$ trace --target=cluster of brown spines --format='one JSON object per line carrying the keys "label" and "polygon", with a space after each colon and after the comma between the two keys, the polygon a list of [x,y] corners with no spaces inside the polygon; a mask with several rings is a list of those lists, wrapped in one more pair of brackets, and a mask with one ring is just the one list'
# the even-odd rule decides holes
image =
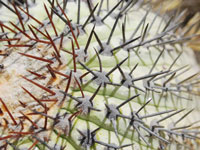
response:
{"label": "cluster of brown spines", "polygon": [[[185,68],[180,68],[174,71],[170,71],[176,59],[167,71],[162,71],[155,73],[151,73],[164,50],[161,52],[150,71],[149,74],[136,78],[131,77],[137,66],[136,64],[129,73],[125,73],[120,66],[128,59],[128,57],[115,66],[108,72],[103,71],[100,54],[106,52],[106,46],[109,46],[111,38],[119,19],[130,10],[128,6],[134,2],[130,1],[120,1],[110,10],[106,16],[101,19],[102,24],[105,20],[116,8],[121,10],[117,16],[109,37],[106,43],[102,43],[95,31],[95,24],[90,34],[86,45],[84,49],[84,55],[83,62],[77,61],[78,54],[75,52],[81,50],[77,39],[79,35],[84,29],[87,24],[91,22],[95,23],[95,19],[100,17],[101,4],[96,16],[95,12],[98,5],[93,6],[89,0],[87,2],[91,14],[81,26],[79,19],[80,14],[78,14],[77,21],[78,25],[73,25],[71,20],[67,16],[65,12],[66,5],[65,1],[62,6],[56,1],[49,1],[51,8],[50,12],[44,3],[44,8],[48,17],[48,23],[43,22],[31,15],[27,1],[24,9],[16,2],[11,5],[6,5],[10,10],[18,16],[18,26],[11,22],[12,28],[2,22],[0,24],[2,32],[0,41],[7,42],[7,49],[16,48],[28,48],[24,53],[19,53],[20,55],[46,63],[45,67],[48,71],[46,73],[52,75],[47,87],[38,83],[35,79],[43,80],[47,78],[44,74],[31,70],[27,71],[35,77],[33,80],[25,76],[22,76],[23,79],[44,91],[49,95],[44,98],[38,98],[31,93],[26,87],[21,87],[27,95],[35,101],[40,109],[32,109],[28,108],[27,104],[19,100],[21,107],[30,109],[30,113],[18,112],[22,115],[16,119],[12,114],[4,101],[0,99],[1,104],[4,109],[0,109],[0,114],[8,113],[9,119],[4,118],[1,122],[2,128],[1,129],[6,131],[6,134],[3,133],[0,138],[1,144],[1,148],[7,149],[8,144],[15,149],[18,149],[15,143],[25,137],[29,137],[33,143],[27,150],[33,149],[37,144],[41,144],[50,149],[57,149],[58,146],[56,143],[53,147],[47,144],[51,137],[48,132],[51,131],[56,132],[58,137],[63,136],[70,136],[73,120],[80,115],[89,115],[90,111],[102,111],[93,105],[93,100],[101,88],[106,88],[107,83],[114,86],[125,86],[128,88],[134,88],[142,92],[161,90],[165,92],[181,91],[186,89],[188,92],[191,85],[181,84],[190,79],[190,78],[184,80],[177,85],[173,85],[169,86],[168,84],[172,79],[177,78],[176,73]],[[149,137],[157,137],[160,141],[160,148],[163,149],[165,145],[171,143],[162,136],[163,132],[172,139],[175,135],[183,138],[196,139],[198,137],[187,130],[191,125],[176,128],[176,124],[193,111],[187,112],[184,116],[180,117],[171,127],[167,129],[161,125],[159,123],[183,111],[170,110],[142,116],[138,113],[152,100],[150,99],[135,112],[133,112],[128,116],[121,114],[119,109],[130,101],[139,96],[139,94],[130,98],[117,106],[113,104],[105,104],[106,112],[106,118],[110,120],[114,132],[118,137],[117,125],[117,119],[120,117],[129,121],[128,130],[132,127],[138,134],[138,135],[150,148],[150,145],[141,131],[141,129],[145,131]],[[89,128],[85,131],[81,131],[77,129],[80,134],[80,144],[83,149],[89,149],[96,144],[102,145],[109,149],[120,149],[124,147],[131,146],[135,143],[118,146],[100,141],[95,138],[96,132],[101,129],[98,128],[92,132]],[[127,52],[130,53],[130,49],[136,48],[144,45],[149,42],[162,38],[161,34],[156,38],[149,41],[144,41],[148,27],[148,23],[141,36],[127,41],[125,35],[125,22],[122,26],[123,40],[123,44],[108,50],[113,56],[113,52],[121,48],[128,48]],[[99,62],[99,71],[93,71],[84,64],[91,39],[94,34],[100,48],[95,52]],[[64,51],[72,56],[73,67],[68,74],[62,73],[60,69],[65,62],[62,61],[60,53],[63,47],[63,39],[68,37],[71,41],[72,51]],[[49,59],[28,54],[26,52],[31,50],[35,48],[37,44],[44,44],[49,47],[53,48],[51,60]],[[77,103],[72,113],[60,113],[60,109],[54,117],[48,115],[48,111],[55,108],[54,105],[58,105],[59,109],[65,107],[64,102],[68,100],[67,96]],[[83,88],[88,85],[83,83],[83,78],[89,74],[93,75],[92,81],[99,85],[91,97],[85,96]],[[57,76],[62,76],[67,82],[65,89],[57,89],[63,96],[61,100],[57,100],[57,92],[51,84],[56,80]],[[53,20],[53,15],[56,15],[65,22],[69,29],[69,33],[58,33]],[[109,77],[115,70],[119,70],[122,77],[121,84],[113,83]],[[146,125],[143,119],[161,115],[162,114],[169,114],[159,120],[153,121],[150,125]],[[69,91],[70,87],[78,87],[82,97],[74,97]],[[30,25],[26,24],[26,20],[22,17],[22,13],[26,15],[28,20],[32,18],[39,26]],[[86,71],[83,75],[78,75],[77,64],[81,65]],[[139,80],[144,80],[144,90],[133,83]],[[55,36],[50,35],[46,28],[47,25],[53,28]],[[156,85],[155,80],[166,79],[161,86]],[[129,45],[140,38],[141,43],[128,47]],[[9,38],[5,29],[14,34],[13,38]],[[22,41],[22,38],[18,38],[19,33],[29,40]],[[30,127],[24,127],[25,120],[30,123]],[[2,53],[2,57],[9,57],[10,54]],[[42,125],[38,123],[40,119],[44,119]],[[78,8],[80,13],[80,0],[78,0]],[[31,119],[33,116],[40,116],[35,120]],[[58,149],[65,149],[65,146],[60,146]],[[38,34],[42,35],[44,38],[39,38]],[[55,41],[60,41],[57,45]],[[157,45],[163,44],[162,42]],[[182,131],[178,130],[185,129]]]}

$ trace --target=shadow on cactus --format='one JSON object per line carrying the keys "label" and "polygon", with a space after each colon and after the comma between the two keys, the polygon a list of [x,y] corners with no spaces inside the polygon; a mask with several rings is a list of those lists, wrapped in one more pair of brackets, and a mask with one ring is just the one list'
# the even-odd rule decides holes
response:
{"label": "shadow on cactus", "polygon": [[62,150],[101,149],[105,150],[116,149],[132,150],[141,149],[198,149],[199,143],[199,78],[198,67],[195,63],[193,54],[185,43],[195,36],[185,37],[176,34],[176,31],[182,23],[178,21],[182,16],[160,18],[159,13],[154,13],[148,5],[142,5],[140,1],[128,0],[101,0],[97,1],[85,0],[76,0],[61,1],[57,0],[7,1],[0,0],[1,31],[0,38],[1,74],[0,79],[0,149],[31,150]]}

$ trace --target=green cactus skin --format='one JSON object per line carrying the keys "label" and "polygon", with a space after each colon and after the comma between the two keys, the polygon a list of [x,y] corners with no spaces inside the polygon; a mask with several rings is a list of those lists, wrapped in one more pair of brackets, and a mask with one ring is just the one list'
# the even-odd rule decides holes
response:
{"label": "green cactus skin", "polygon": [[199,143],[199,78],[198,67],[193,58],[193,54],[185,43],[193,37],[184,37],[184,33],[176,35],[176,31],[181,27],[181,16],[163,17],[159,16],[159,11],[156,13],[151,10],[150,6],[144,5],[139,1],[129,0],[79,0],[53,1],[47,0],[25,1],[16,1],[10,2],[1,0],[0,17],[0,25],[1,29],[0,40],[1,55],[0,98],[1,105],[0,114],[0,149],[28,150],[32,149],[39,150],[86,150],[109,150],[113,149],[134,150],[153,149],[166,150],[198,149]]}

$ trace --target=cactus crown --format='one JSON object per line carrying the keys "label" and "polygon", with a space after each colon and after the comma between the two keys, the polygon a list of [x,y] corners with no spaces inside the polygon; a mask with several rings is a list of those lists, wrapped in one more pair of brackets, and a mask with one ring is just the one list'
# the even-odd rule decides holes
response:
{"label": "cactus crown", "polygon": [[177,16],[161,18],[158,12],[154,14],[148,5],[141,5],[141,1],[127,0],[99,0],[98,2],[90,0],[49,0],[37,1],[18,0],[6,2],[0,0],[1,7],[0,11],[1,19],[0,26],[2,32],[0,36],[1,59],[0,101],[1,105],[0,148],[5,149],[42,149],[59,150],[70,149],[128,149],[132,150],[139,149],[197,149],[199,136],[198,117],[199,73],[197,73],[191,59],[192,55],[185,42],[195,36],[185,37],[186,33],[176,34],[181,24],[181,15]]}

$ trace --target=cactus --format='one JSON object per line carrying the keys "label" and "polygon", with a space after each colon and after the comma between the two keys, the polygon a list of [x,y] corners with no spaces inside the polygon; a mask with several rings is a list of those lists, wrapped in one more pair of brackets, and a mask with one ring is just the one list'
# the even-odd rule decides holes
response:
{"label": "cactus", "polygon": [[193,54],[187,46],[187,42],[197,35],[185,36],[186,32],[176,34],[181,25],[181,14],[174,17],[160,17],[159,12],[153,12],[148,4],[144,5],[140,1],[128,0],[100,0],[96,1],[88,0],[66,0],[60,1],[40,0],[24,1],[26,0],[4,1],[0,0],[1,31],[0,40],[1,53],[0,108],[1,120],[0,133],[0,145],[1,149],[29,150],[33,149],[38,150],[80,150],[88,149],[101,150],[122,149],[127,150],[158,149],[162,150],[167,149],[198,149],[199,143],[199,104],[198,100],[199,96],[199,68],[195,63]]}

